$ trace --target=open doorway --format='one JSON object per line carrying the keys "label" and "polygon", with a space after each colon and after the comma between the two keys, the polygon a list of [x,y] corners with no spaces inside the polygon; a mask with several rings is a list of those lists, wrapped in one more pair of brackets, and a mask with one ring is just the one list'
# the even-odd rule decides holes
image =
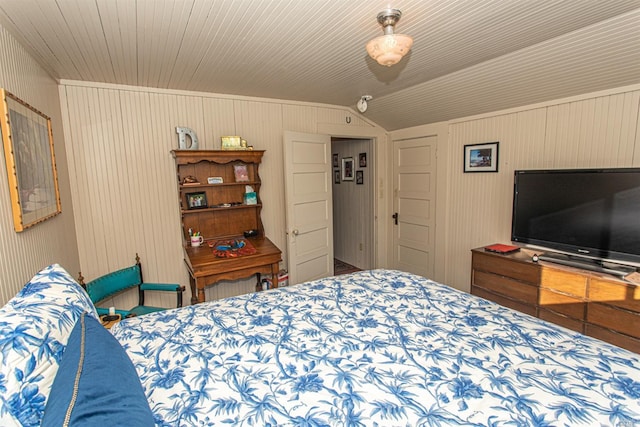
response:
{"label": "open doorway", "polygon": [[335,275],[373,268],[374,246],[374,174],[373,141],[369,139],[343,138],[332,137],[331,142],[333,182],[332,192],[333,204],[333,227],[334,271]]}

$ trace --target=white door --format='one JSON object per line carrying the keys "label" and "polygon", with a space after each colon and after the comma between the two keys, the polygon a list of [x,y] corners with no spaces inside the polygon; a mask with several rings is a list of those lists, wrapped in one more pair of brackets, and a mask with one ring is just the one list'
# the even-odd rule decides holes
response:
{"label": "white door", "polygon": [[432,136],[394,142],[393,150],[394,154],[393,164],[394,192],[393,240],[392,244],[394,268],[430,278],[434,277],[435,205],[436,175],[436,147],[437,137]]}
{"label": "white door", "polygon": [[284,159],[286,222],[289,280],[291,285],[333,275],[333,226],[331,158],[331,144],[329,135],[306,134],[286,131],[284,135]]}

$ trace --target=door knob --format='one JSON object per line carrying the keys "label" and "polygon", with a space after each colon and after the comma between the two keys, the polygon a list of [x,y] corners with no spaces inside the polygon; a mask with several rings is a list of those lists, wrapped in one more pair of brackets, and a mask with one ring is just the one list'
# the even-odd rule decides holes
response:
{"label": "door knob", "polygon": [[394,220],[394,224],[397,225],[398,225],[398,214],[397,212],[393,214],[392,217]]}
{"label": "door knob", "polygon": [[299,234],[299,230],[298,229],[294,229],[293,231],[292,229],[292,233],[295,237],[296,236]]}

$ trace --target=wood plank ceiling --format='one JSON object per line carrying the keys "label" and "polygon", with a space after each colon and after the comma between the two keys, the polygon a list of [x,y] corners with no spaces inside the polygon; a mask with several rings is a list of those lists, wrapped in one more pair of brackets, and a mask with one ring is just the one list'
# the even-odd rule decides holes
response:
{"label": "wood plank ceiling", "polygon": [[[0,0],[0,21],[54,78],[317,102],[353,107],[363,93],[374,96],[365,115],[386,129],[393,130],[626,85],[640,83],[640,0],[398,0],[392,3],[377,0]],[[375,15],[390,5],[404,12],[395,31],[414,36],[414,48],[402,62],[387,69],[368,58],[364,46],[368,40],[383,33]]]}

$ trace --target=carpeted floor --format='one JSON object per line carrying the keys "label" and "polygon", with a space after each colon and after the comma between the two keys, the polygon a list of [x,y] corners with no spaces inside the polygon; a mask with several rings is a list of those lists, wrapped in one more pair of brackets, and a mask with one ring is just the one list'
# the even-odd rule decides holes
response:
{"label": "carpeted floor", "polygon": [[358,271],[361,271],[361,269],[346,263],[337,259],[334,259],[334,275],[339,275],[346,274]]}

